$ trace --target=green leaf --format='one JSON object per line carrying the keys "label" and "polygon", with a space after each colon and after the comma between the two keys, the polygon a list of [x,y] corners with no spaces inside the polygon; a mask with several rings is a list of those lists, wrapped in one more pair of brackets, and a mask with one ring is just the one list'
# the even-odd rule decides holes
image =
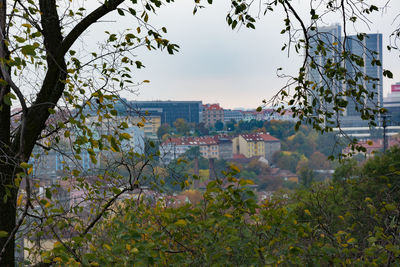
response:
{"label": "green leaf", "polygon": [[8,232],[0,230],[0,238],[7,237],[8,236]]}
{"label": "green leaf", "polygon": [[385,76],[391,79],[393,78],[393,73],[392,72],[388,70],[384,70],[383,72],[383,76]]}
{"label": "green leaf", "polygon": [[35,56],[36,55],[35,48],[33,45],[26,45],[21,48],[21,52],[26,56],[27,55],[31,56]]}
{"label": "green leaf", "polygon": [[25,162],[21,162],[23,163],[20,163],[20,167],[24,169],[27,169],[32,167],[32,164],[29,164]]}
{"label": "green leaf", "polygon": [[114,151],[116,152],[120,152],[120,150],[115,138],[113,137],[112,136],[110,143],[111,141],[111,146]]}
{"label": "green leaf", "polygon": [[124,13],[122,9],[118,8],[117,11],[119,15],[124,16]]}
{"label": "green leaf", "polygon": [[45,193],[46,198],[51,199],[52,195],[51,190],[48,188],[46,188]]}

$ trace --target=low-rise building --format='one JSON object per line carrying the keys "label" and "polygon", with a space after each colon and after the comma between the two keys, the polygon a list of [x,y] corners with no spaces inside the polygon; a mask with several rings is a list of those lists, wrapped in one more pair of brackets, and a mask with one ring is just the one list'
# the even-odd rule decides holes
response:
{"label": "low-rise building", "polygon": [[260,134],[241,134],[236,137],[235,137],[233,142],[234,144],[234,154],[243,154],[246,158],[257,156],[263,156],[265,153],[265,149],[264,140],[258,135]]}
{"label": "low-rise building", "polygon": [[199,146],[200,154],[203,157],[207,159],[214,158],[218,159],[219,157],[219,147],[217,141],[212,137],[207,136],[205,137],[200,137],[194,138],[193,143],[195,145]]}
{"label": "low-rise building", "polygon": [[264,156],[267,160],[271,160],[272,156],[276,151],[280,151],[280,140],[272,136],[267,133],[253,133],[251,134],[241,134],[236,137],[232,140],[233,144],[233,154],[243,154],[246,158],[257,156]]}
{"label": "low-rise building", "polygon": [[263,138],[265,147],[265,152],[264,157],[270,162],[274,153],[281,150],[281,144],[279,139],[274,137],[267,133],[263,133],[259,135]]}
{"label": "low-rise building", "polygon": [[224,109],[224,120],[225,124],[227,122],[233,121],[238,122],[242,120],[243,120],[243,114],[241,110],[236,110]]}
{"label": "low-rise building", "polygon": [[230,138],[226,137],[217,137],[217,139],[219,150],[219,159],[232,159],[233,157],[233,148],[232,141]]}
{"label": "low-rise building", "polygon": [[160,152],[160,161],[164,164],[168,164],[172,161],[178,158],[192,147],[195,145],[191,144],[189,138],[170,138],[161,144],[159,148]]}
{"label": "low-rise building", "polygon": [[180,157],[192,147],[199,147],[199,156],[208,159],[231,159],[233,156],[233,152],[232,141],[229,137],[221,135],[215,136],[191,137],[170,138],[164,142],[160,145],[160,161],[164,164],[168,164],[172,161]]}

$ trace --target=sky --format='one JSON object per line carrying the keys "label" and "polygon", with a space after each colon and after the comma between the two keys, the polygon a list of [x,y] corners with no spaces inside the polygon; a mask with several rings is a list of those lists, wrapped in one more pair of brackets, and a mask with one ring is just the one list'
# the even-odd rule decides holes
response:
{"label": "sky", "polygon": [[[256,24],[256,30],[248,29],[243,27],[238,30],[231,30],[227,24],[225,18],[230,6],[230,0],[222,0],[214,1],[213,5],[208,5],[193,16],[193,1],[179,0],[158,10],[156,15],[150,16],[150,22],[160,28],[165,25],[169,32],[164,37],[180,45],[180,52],[174,55],[170,55],[165,51],[138,51],[137,59],[142,61],[146,68],[137,71],[133,74],[137,81],[150,80],[150,83],[141,85],[137,95],[127,94],[123,96],[132,100],[201,100],[205,103],[220,103],[223,108],[256,108],[261,104],[263,99],[269,99],[275,94],[286,84],[287,79],[277,77],[277,68],[283,68],[282,73],[293,74],[297,72],[303,57],[292,51],[289,56],[286,51],[281,52],[281,47],[287,40],[287,36],[279,34],[283,26],[283,14],[281,10],[260,17]],[[392,0],[389,4],[389,8],[371,17],[372,24],[369,29],[362,23],[352,26],[348,30],[350,34],[359,31],[375,33],[382,33],[384,45],[388,44],[390,34],[400,23],[400,18],[393,20],[400,12],[400,1]],[[384,79],[384,97],[389,92],[391,84],[400,80],[399,52],[390,53],[384,48],[383,67],[392,71],[394,75],[394,80]],[[119,28],[135,28],[130,18],[118,18],[113,15],[109,19],[116,22],[109,23],[106,27]],[[310,1],[296,0],[292,2],[297,7],[301,15],[306,17],[310,6],[301,6]],[[107,28],[102,25],[91,29],[90,35],[98,35]],[[332,16],[325,19],[324,23],[328,25],[339,22],[339,17]]]}

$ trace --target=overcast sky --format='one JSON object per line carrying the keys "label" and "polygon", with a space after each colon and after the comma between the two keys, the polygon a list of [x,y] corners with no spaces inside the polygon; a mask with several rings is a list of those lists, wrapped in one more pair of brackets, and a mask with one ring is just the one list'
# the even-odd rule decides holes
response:
{"label": "overcast sky", "polygon": [[[285,74],[296,74],[302,58],[293,52],[288,59],[287,52],[282,52],[281,48],[288,37],[280,34],[283,24],[282,11],[274,12],[267,16],[262,16],[256,24],[256,30],[251,30],[243,27],[239,30],[232,31],[228,26],[225,20],[230,0],[217,0],[213,5],[201,10],[193,17],[193,1],[181,0],[177,1],[158,10],[157,15],[151,18],[151,22],[159,27],[164,26],[168,29],[168,33],[165,37],[181,46],[180,52],[175,55],[169,55],[165,52],[154,51],[150,52],[143,50],[137,56],[147,67],[135,73],[137,80],[150,80],[150,83],[140,87],[139,96],[129,95],[124,96],[130,99],[149,100],[201,100],[205,103],[219,103],[225,108],[255,108],[260,105],[262,100],[271,98],[279,89],[285,85],[286,80],[277,77],[276,72],[277,68],[282,67]],[[400,13],[400,1],[392,0],[388,9],[372,17],[373,23],[369,29],[362,24],[357,25],[357,30],[374,33],[379,32],[383,34],[384,48],[388,43],[389,35],[400,22],[400,19],[393,23],[393,19]],[[394,74],[394,80],[384,80],[384,97],[390,91],[390,84],[400,80],[399,52],[389,53],[384,49],[383,61],[384,67],[391,70]],[[126,19],[122,22],[114,23],[113,30],[117,26],[123,28],[136,28]],[[308,6],[301,7],[300,5],[310,1],[294,1],[304,16],[308,10]],[[338,17],[333,16],[326,19],[326,24],[338,22]],[[91,35],[104,30],[104,26],[92,30]],[[354,33],[356,29],[350,28],[350,33]]]}

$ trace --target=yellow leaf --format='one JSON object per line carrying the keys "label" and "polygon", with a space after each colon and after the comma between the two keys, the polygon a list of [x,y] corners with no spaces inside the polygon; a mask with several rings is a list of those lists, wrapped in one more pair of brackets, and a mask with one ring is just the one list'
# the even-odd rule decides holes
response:
{"label": "yellow leaf", "polygon": [[89,245],[89,246],[92,251],[96,251],[98,249],[92,244]]}
{"label": "yellow leaf", "polygon": [[337,42],[333,42],[333,43],[331,44],[335,46],[339,44]]}
{"label": "yellow leaf", "polygon": [[17,206],[20,206],[22,202],[23,196],[24,195],[20,194],[17,200]]}
{"label": "yellow leaf", "polygon": [[342,220],[344,220],[344,217],[340,215],[337,217]]}
{"label": "yellow leaf", "polygon": [[131,137],[131,135],[127,133],[124,133],[120,134],[120,137],[124,139],[130,139]]}
{"label": "yellow leaf", "polygon": [[131,248],[130,244],[126,244],[126,248],[129,252],[131,249]]}
{"label": "yellow leaf", "polygon": [[187,222],[185,220],[181,219],[179,219],[176,223],[175,221],[175,225],[179,226],[183,226],[187,225]]}
{"label": "yellow leaf", "polygon": [[356,239],[354,238],[349,238],[351,239],[347,240],[347,243],[352,244],[356,242]]}
{"label": "yellow leaf", "polygon": [[20,25],[27,28],[31,28],[33,26],[29,24],[24,23],[26,24],[22,24]]}
{"label": "yellow leaf", "polygon": [[32,167],[32,165],[25,162],[21,162],[23,163],[20,163],[20,167],[26,169]]}
{"label": "yellow leaf", "polygon": [[224,215],[224,216],[229,218],[233,218],[233,216],[231,214],[227,213],[225,214]]}
{"label": "yellow leaf", "polygon": [[311,214],[309,210],[307,209],[304,210],[304,211],[307,215],[311,216]]}
{"label": "yellow leaf", "polygon": [[247,179],[241,179],[239,182],[240,185],[253,185],[254,183],[254,181]]}
{"label": "yellow leaf", "polygon": [[231,170],[236,172],[239,173],[240,171],[240,170],[236,165],[232,164],[230,166]]}
{"label": "yellow leaf", "polygon": [[103,247],[108,250],[111,251],[111,247],[107,244],[104,244]]}
{"label": "yellow leaf", "polygon": [[60,262],[63,260],[59,257],[55,257],[54,259],[53,257],[53,261]]}
{"label": "yellow leaf", "polygon": [[136,254],[140,252],[139,251],[137,248],[133,248],[132,251],[135,255]]}

